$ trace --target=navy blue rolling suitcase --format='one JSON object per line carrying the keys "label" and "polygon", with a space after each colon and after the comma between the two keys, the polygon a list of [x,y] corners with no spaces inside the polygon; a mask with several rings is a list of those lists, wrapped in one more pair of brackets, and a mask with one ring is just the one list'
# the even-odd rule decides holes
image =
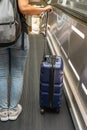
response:
{"label": "navy blue rolling suitcase", "polygon": [[39,95],[40,99],[40,103],[41,113],[45,113],[44,112],[46,109],[51,110],[57,110],[55,111],[59,112],[61,105],[62,94],[63,82],[63,61],[61,56],[47,55],[45,53],[45,48],[46,50],[45,46],[46,42],[47,30],[48,14],[48,11],[46,14],[46,25],[44,39],[45,40],[44,43],[44,51],[43,60],[41,64],[40,73],[40,91]]}
{"label": "navy blue rolling suitcase", "polygon": [[53,56],[47,55],[46,54],[45,59],[41,64],[40,77],[40,107],[41,113],[45,113],[43,112],[47,109],[52,110],[56,110],[58,112],[60,111],[62,96],[63,80],[63,61],[61,57],[62,56]]}

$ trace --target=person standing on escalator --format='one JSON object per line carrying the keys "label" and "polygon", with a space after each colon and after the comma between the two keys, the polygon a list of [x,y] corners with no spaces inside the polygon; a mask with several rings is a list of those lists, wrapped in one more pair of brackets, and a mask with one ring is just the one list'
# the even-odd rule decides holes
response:
{"label": "person standing on escalator", "polygon": [[[42,12],[51,11],[52,11],[52,6],[48,5],[46,7],[40,8],[33,6],[30,3],[29,5],[29,0],[16,0],[18,7],[18,8],[20,14],[21,26],[22,24],[21,31],[22,29],[21,33],[24,29],[24,47],[22,50],[22,32],[19,37],[15,43],[14,46],[12,43],[6,46],[7,47],[1,46],[0,47],[0,120],[3,121],[12,120],[16,120],[22,111],[22,107],[19,103],[19,102],[21,98],[23,88],[23,84],[24,74],[25,66],[29,51],[29,40],[28,33],[26,25],[22,20],[23,18],[25,22],[25,15],[38,15],[42,13]],[[10,101],[8,104],[8,88],[10,84]],[[8,79],[10,76],[10,82],[9,84]],[[9,64],[9,60],[10,58],[10,62]],[[2,0],[0,1],[1,3],[2,1]],[[1,38],[1,34],[0,36]]]}

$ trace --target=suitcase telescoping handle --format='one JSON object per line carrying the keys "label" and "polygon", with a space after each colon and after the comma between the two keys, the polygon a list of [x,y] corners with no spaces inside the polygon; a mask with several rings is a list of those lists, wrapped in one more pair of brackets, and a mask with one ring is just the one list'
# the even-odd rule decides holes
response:
{"label": "suitcase telescoping handle", "polygon": [[44,37],[44,48],[43,57],[43,61],[46,61],[52,64],[53,66],[55,64],[56,60],[56,55],[48,55],[46,54],[46,50],[47,38],[47,34],[48,24],[48,20],[49,12],[48,11],[42,14],[43,15],[47,16],[46,17],[45,30],[43,35]]}
{"label": "suitcase telescoping handle", "polygon": [[46,21],[45,32],[45,39],[47,37],[47,33],[48,25],[48,14],[49,12],[48,11],[44,13],[46,13]]}
{"label": "suitcase telescoping handle", "polygon": [[46,11],[48,12],[43,12],[41,15],[43,16],[41,17],[46,16],[46,18],[45,29],[44,33],[42,33],[44,37],[44,48],[43,57],[43,61],[46,61],[46,56],[45,58],[46,54],[46,50],[47,38],[47,30],[48,26],[47,28],[48,24],[48,13],[50,12]]}
{"label": "suitcase telescoping handle", "polygon": [[45,26],[45,30],[44,33],[42,33],[46,39],[47,34],[47,30],[48,20],[48,13],[50,12],[46,11],[46,12],[42,12],[40,16],[40,18],[44,18],[42,17],[47,16],[45,17],[46,19],[45,24],[44,28]]}

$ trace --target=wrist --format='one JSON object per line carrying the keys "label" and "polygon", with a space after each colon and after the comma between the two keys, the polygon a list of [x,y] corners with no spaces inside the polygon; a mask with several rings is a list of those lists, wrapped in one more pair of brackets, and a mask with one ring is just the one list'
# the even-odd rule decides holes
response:
{"label": "wrist", "polygon": [[47,11],[45,6],[43,9],[43,12],[46,12]]}

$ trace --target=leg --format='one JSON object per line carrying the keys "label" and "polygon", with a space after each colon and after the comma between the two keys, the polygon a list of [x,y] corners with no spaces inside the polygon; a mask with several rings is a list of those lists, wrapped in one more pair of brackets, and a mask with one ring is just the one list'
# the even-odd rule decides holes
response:
{"label": "leg", "polygon": [[4,50],[0,50],[0,109],[8,109],[8,83],[9,69],[9,50],[7,49],[2,49]]}
{"label": "leg", "polygon": [[27,33],[25,36],[24,43],[24,50],[22,50],[21,45],[21,37],[19,38],[17,42],[18,42],[16,47],[12,48],[11,49],[11,87],[10,102],[10,109],[12,109],[16,108],[20,100],[22,92],[23,86],[24,73],[26,60],[28,55],[29,47],[29,41]]}
{"label": "leg", "polygon": [[4,50],[0,50],[0,120],[3,121],[7,121],[8,119],[8,84],[9,70],[9,50],[7,49],[2,49]]}

